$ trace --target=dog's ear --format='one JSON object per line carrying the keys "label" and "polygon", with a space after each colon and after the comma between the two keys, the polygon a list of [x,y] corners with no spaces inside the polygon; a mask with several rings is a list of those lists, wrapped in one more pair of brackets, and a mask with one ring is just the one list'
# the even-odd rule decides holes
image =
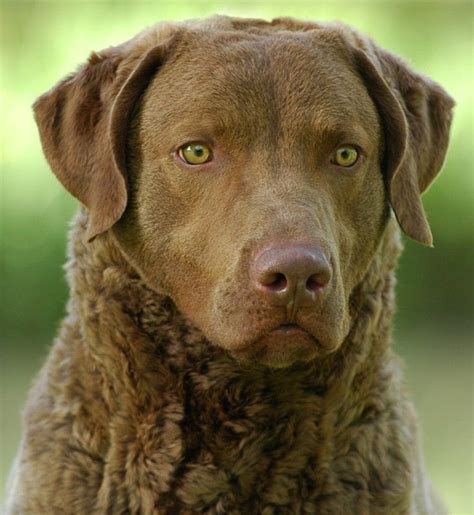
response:
{"label": "dog's ear", "polygon": [[140,56],[131,56],[130,42],[121,46],[107,49],[99,53],[93,53],[86,64],[76,73],[62,81],[35,102],[34,111],[44,152],[52,170],[66,189],[86,207],[89,213],[89,218],[86,237],[89,241],[108,229],[122,216],[127,204],[127,181],[125,153],[127,130],[136,103],[160,64],[171,43],[170,35],[165,41],[145,52],[139,48]]}
{"label": "dog's ear", "polygon": [[[365,48],[353,47],[356,65],[379,112],[384,130],[385,150],[383,165],[390,202],[400,225],[404,232],[413,239],[428,246],[432,246],[432,236],[421,201],[421,195],[433,181],[442,168],[448,145],[454,101],[438,84],[412,70],[400,59],[377,47],[371,42],[363,41]],[[359,46],[362,40],[358,39]]]}

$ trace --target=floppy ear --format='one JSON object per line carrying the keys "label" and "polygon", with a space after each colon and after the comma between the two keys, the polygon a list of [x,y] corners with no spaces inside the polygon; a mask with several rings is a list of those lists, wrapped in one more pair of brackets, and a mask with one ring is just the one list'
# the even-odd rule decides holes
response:
{"label": "floppy ear", "polygon": [[153,46],[137,64],[137,59],[130,59],[130,44],[114,47],[91,55],[87,63],[81,67],[77,73],[65,79],[37,100],[34,105],[35,118],[37,123],[44,152],[52,170],[66,189],[86,207],[89,213],[89,218],[86,236],[89,242],[119,220],[127,205],[127,179],[125,154],[127,130],[135,105],[161,62],[170,43],[169,39],[158,46]]}
{"label": "floppy ear", "polygon": [[454,101],[438,84],[410,69],[406,63],[389,53],[372,44],[364,50],[355,47],[354,52],[356,64],[369,92],[379,111],[384,130],[385,144],[385,152],[383,165],[390,202],[400,225],[405,233],[413,239],[425,245],[432,246],[432,236],[421,201],[421,195],[433,181],[442,168],[447,150]]}

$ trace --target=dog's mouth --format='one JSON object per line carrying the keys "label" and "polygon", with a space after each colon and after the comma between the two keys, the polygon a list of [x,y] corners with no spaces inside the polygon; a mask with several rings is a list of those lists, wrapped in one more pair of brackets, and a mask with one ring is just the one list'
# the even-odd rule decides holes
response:
{"label": "dog's mouth", "polygon": [[266,331],[249,343],[237,349],[232,350],[231,353],[234,357],[245,362],[255,362],[276,368],[281,368],[289,366],[297,361],[308,361],[320,354],[321,346],[317,338],[304,328],[298,324],[294,323],[283,323]]}
{"label": "dog's mouth", "polygon": [[309,334],[308,332],[299,325],[295,323],[286,323],[278,326],[270,331],[268,332],[271,333],[278,333],[284,335],[297,335],[301,333],[305,333]]}

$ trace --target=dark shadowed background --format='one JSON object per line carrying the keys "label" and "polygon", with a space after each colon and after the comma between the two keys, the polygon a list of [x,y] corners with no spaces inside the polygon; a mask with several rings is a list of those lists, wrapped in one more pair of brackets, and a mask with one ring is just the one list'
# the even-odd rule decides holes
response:
{"label": "dark shadowed background", "polygon": [[201,1],[189,2],[165,0],[159,2],[35,1],[0,2],[1,74],[0,164],[1,170],[0,223],[1,324],[0,341],[1,390],[0,455],[0,505],[7,473],[20,439],[20,413],[32,378],[44,359],[64,311],[67,290],[62,271],[68,222],[76,208],[76,203],[62,188],[49,170],[42,153],[30,106],[36,97],[85,60],[90,52],[124,41],[155,21],[207,16],[215,13],[268,18],[285,15],[318,20],[340,19],[370,34],[379,44],[403,56],[418,70],[440,82],[457,101],[450,151],[443,173],[424,198],[435,240],[435,249],[428,249],[407,241],[399,272],[395,342],[396,350],[405,359],[407,383],[416,403],[422,424],[427,465],[432,478],[454,514],[472,514],[473,362],[472,340],[473,288],[473,97],[473,2],[295,1]]}

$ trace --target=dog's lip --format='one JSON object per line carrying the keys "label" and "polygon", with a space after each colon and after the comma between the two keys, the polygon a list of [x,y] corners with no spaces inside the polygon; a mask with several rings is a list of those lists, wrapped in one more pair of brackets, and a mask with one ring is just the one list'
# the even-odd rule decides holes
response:
{"label": "dog's lip", "polygon": [[301,333],[303,333],[310,334],[306,330],[299,325],[295,323],[286,323],[278,326],[267,332],[270,333],[281,333],[287,335],[293,335]]}
{"label": "dog's lip", "polygon": [[318,339],[309,331],[300,325],[296,323],[285,323],[278,326],[266,333],[266,335],[274,334],[283,338],[299,338],[304,337],[308,338],[313,341],[313,343],[319,347],[320,343]]}
{"label": "dog's lip", "polygon": [[302,336],[310,337],[314,342],[315,344],[319,346],[319,342],[313,334],[296,323],[283,323],[261,332],[257,337],[236,348],[232,349],[237,352],[246,351],[253,347],[263,340],[267,336],[272,334],[286,338]]}
{"label": "dog's lip", "polygon": [[317,338],[310,332],[300,325],[293,323],[285,323],[278,325],[274,325],[263,331],[256,337],[252,341],[233,349],[229,349],[234,358],[239,360],[255,362],[277,367],[288,366],[297,361],[307,361],[321,354],[323,348]]}

